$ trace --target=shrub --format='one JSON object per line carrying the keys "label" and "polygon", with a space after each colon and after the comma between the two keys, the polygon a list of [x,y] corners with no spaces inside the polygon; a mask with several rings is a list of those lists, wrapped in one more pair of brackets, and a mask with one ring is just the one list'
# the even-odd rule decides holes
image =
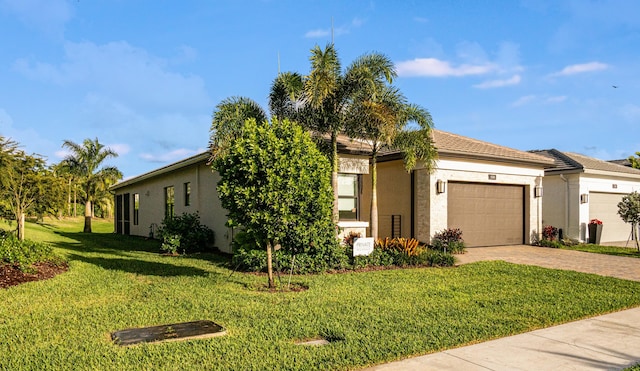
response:
{"label": "shrub", "polygon": [[[283,248],[273,253],[274,266],[277,270],[290,272],[293,265],[293,272],[297,274],[314,273],[344,269],[350,265],[347,253],[348,248],[337,243],[336,239],[332,236],[331,241],[315,242],[313,248],[304,249],[300,248]],[[267,272],[267,256],[262,244],[253,233],[243,231],[236,235],[232,244],[234,251],[232,262],[240,271]]]}
{"label": "shrub", "polygon": [[416,256],[423,252],[426,248],[426,246],[420,244],[418,240],[411,238],[393,238],[385,237],[387,238],[377,240],[374,249],[377,248],[384,250],[388,250],[396,252],[405,254],[409,256]]}
{"label": "shrub", "polygon": [[4,233],[0,236],[0,263],[13,265],[24,271],[29,269],[33,263],[48,261],[58,262],[61,260],[53,253],[53,249],[49,245],[39,242],[27,240],[21,241],[12,234]]}
{"label": "shrub", "polygon": [[435,250],[444,252],[448,252],[452,254],[459,254],[464,253],[465,249],[464,242],[462,238],[462,231],[457,228],[449,228],[439,232],[435,233],[431,241],[431,248]]}
{"label": "shrub", "polygon": [[200,223],[200,219],[197,213],[190,214],[185,213],[180,216],[177,216],[164,220],[158,231],[162,241],[162,245],[161,249],[169,253],[189,253],[197,251],[205,251],[211,249],[215,241],[215,234],[211,229]]}
{"label": "shrub", "polygon": [[350,232],[344,236],[343,241],[342,241],[344,245],[351,247],[353,247],[353,246],[355,239],[362,237],[361,234],[361,233],[356,232],[352,231]]}
{"label": "shrub", "polygon": [[560,242],[555,240],[551,240],[543,238],[538,243],[538,245],[544,247],[559,248],[563,246],[564,245]]}
{"label": "shrub", "polygon": [[551,241],[555,241],[558,236],[558,228],[554,227],[550,225],[547,225],[543,227],[542,235],[542,239],[545,240]]}

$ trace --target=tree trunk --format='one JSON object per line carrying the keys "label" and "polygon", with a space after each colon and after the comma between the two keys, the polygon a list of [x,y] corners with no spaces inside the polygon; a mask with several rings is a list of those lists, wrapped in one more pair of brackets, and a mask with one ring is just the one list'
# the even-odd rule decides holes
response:
{"label": "tree trunk", "polygon": [[87,200],[85,204],[85,212],[84,233],[92,233],[91,223],[92,221],[92,205],[91,201]]}
{"label": "tree trunk", "polygon": [[25,221],[25,216],[24,212],[20,211],[17,214],[17,236],[20,241],[24,240],[25,236],[24,237]]}
{"label": "tree trunk", "polygon": [[337,133],[332,133],[331,137],[332,151],[332,173],[331,184],[333,192],[333,210],[332,217],[334,224],[337,224],[339,220],[339,215],[338,192],[338,181],[339,161],[337,149]]}
{"label": "tree trunk", "polygon": [[272,254],[272,246],[270,241],[268,242],[267,243],[267,259],[268,281],[268,287],[270,288],[274,288],[275,284],[273,275]]}
{"label": "tree trunk", "polygon": [[68,185],[68,195],[67,216],[70,217],[71,215],[71,178],[69,178]]}
{"label": "tree trunk", "polygon": [[374,152],[372,156],[372,165],[371,172],[372,186],[371,201],[370,220],[371,228],[370,226],[371,235],[374,239],[378,239],[378,217],[377,194],[377,154]]}
{"label": "tree trunk", "polygon": [[77,191],[74,185],[74,204],[73,217],[76,218],[77,216]]}

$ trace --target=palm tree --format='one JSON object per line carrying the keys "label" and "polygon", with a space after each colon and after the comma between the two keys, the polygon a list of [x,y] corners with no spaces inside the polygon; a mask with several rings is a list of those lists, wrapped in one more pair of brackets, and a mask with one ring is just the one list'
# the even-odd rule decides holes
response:
{"label": "palm tree", "polygon": [[377,180],[377,157],[381,150],[387,149],[401,151],[403,155],[406,171],[413,169],[418,161],[423,161],[428,170],[432,169],[436,153],[431,136],[431,130],[433,123],[431,116],[427,110],[417,105],[408,103],[406,99],[397,88],[386,84],[382,80],[378,80],[367,88],[359,92],[355,97],[355,101],[348,113],[349,118],[347,128],[350,136],[363,139],[371,146],[371,169],[372,185],[370,219],[372,237],[378,238]]}
{"label": "palm tree", "polygon": [[213,159],[224,154],[234,138],[238,137],[243,127],[245,121],[252,118],[260,123],[268,120],[267,115],[263,108],[255,101],[246,97],[230,97],[220,102],[214,110],[210,134],[209,148]]}
{"label": "palm tree", "polygon": [[75,176],[77,181],[81,186],[84,193],[85,205],[85,214],[84,233],[91,233],[92,207],[92,203],[95,199],[96,195],[101,189],[105,189],[107,185],[114,181],[122,178],[122,173],[115,167],[109,166],[105,167],[101,167],[102,163],[108,158],[117,157],[117,153],[101,144],[96,137],[96,140],[85,139],[82,144],[78,144],[69,140],[65,140],[62,146],[67,148],[72,152],[63,161],[63,166],[67,166]]}
{"label": "palm tree", "polygon": [[310,74],[304,77],[290,73],[280,74],[273,85],[270,96],[270,108],[272,115],[278,116],[282,115],[299,122],[307,128],[319,134],[329,136],[331,144],[330,159],[332,170],[332,187],[334,195],[333,219],[336,223],[339,217],[338,204],[338,173],[339,167],[337,149],[337,136],[346,131],[347,113],[352,105],[358,102],[353,99],[357,94],[380,81],[386,81],[391,83],[396,74],[393,64],[386,56],[375,53],[363,55],[357,59],[343,72],[340,60],[333,44],[329,44],[323,49],[317,46],[312,49],[310,58],[311,66]]}

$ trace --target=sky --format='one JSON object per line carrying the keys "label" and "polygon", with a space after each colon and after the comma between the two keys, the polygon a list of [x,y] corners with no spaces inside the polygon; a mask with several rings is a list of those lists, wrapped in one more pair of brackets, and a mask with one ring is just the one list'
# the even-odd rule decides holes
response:
{"label": "sky", "polygon": [[393,82],[410,101],[430,111],[437,129],[521,150],[556,149],[608,160],[628,157],[640,150],[640,2],[633,0],[432,0],[428,1],[264,0],[0,0],[0,134],[20,143],[25,152],[41,154],[52,164],[65,158],[64,139],[80,143],[86,138],[97,139],[120,155],[104,164],[118,167],[128,179],[206,150],[214,106],[227,97],[246,96],[266,107],[270,86],[280,70],[308,74],[310,49],[325,46],[333,40],[344,69],[359,56],[373,52],[385,54],[394,62],[398,76]]}

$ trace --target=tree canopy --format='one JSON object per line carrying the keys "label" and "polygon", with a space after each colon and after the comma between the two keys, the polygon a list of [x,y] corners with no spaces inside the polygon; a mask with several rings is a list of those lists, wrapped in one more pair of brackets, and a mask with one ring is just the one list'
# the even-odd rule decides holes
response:
{"label": "tree canopy", "polygon": [[638,241],[637,230],[638,225],[640,222],[640,193],[636,192],[631,192],[633,193],[623,196],[622,200],[618,204],[618,213],[620,216],[626,223],[630,223],[632,227],[632,236],[634,240],[639,252],[640,250],[640,245]]}
{"label": "tree canopy", "polygon": [[107,159],[117,157],[117,153],[101,144],[96,137],[94,140],[86,139],[80,144],[67,140],[63,141],[63,147],[69,149],[71,153],[61,162],[62,166],[68,168],[70,173],[74,175],[76,181],[80,184],[82,191],[82,196],[85,202],[85,214],[84,233],[91,233],[91,221],[93,214],[93,210],[92,203],[98,199],[103,192],[107,190],[109,185],[122,178],[122,174],[116,167],[110,166],[103,166],[103,162]]}
{"label": "tree canopy", "polygon": [[243,125],[242,129],[233,141],[226,141],[228,145],[225,154],[214,158],[213,167],[221,176],[217,188],[223,207],[229,211],[228,217],[233,222],[241,225],[265,245],[267,252],[270,286],[274,286],[271,262],[272,248],[280,247],[293,253],[333,247],[337,242],[331,217],[332,199],[328,173],[330,169],[327,159],[320,153],[308,133],[297,124],[288,120],[277,120],[258,122],[254,119],[248,119]]}

